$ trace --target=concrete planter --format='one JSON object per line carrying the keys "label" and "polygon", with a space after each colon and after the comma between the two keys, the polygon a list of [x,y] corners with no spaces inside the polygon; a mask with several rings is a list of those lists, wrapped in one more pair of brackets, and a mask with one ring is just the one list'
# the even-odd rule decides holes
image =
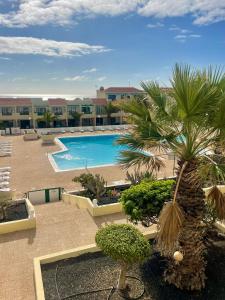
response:
{"label": "concrete planter", "polygon": [[17,201],[21,202],[25,202],[28,214],[28,218],[26,219],[19,220],[2,223],[0,223],[0,234],[4,234],[13,232],[25,230],[35,228],[36,226],[36,218],[34,208],[33,206],[28,199],[24,199],[20,200]]}
{"label": "concrete planter", "polygon": [[[76,257],[83,254],[88,253],[93,253],[101,250],[95,245],[97,244],[92,244],[86,246],[59,252],[52,254],[40,257],[34,258],[33,262],[34,264],[34,279],[35,283],[36,299],[39,300],[45,300],[44,288],[43,284],[41,268],[41,265],[50,263],[62,260],[64,259]],[[143,233],[147,240],[155,238],[157,232],[155,227],[152,228],[149,228],[144,232]]]}
{"label": "concrete planter", "polygon": [[115,213],[119,213],[122,212],[122,204],[120,203],[115,203],[104,205],[97,205],[99,206],[94,205],[90,198],[88,198],[81,196],[76,195],[69,193],[63,193],[62,196],[62,200],[67,203],[78,206],[78,208],[83,209],[87,209],[91,215],[91,216],[95,217],[100,216],[107,215]]}

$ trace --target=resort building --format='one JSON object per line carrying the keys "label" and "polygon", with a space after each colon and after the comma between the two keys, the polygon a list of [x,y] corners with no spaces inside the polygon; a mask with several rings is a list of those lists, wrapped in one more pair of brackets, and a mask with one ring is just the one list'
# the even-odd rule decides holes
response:
{"label": "resort building", "polygon": [[94,126],[108,125],[110,119],[110,125],[118,125],[124,123],[124,113],[121,111],[114,112],[110,114],[110,118],[105,109],[108,101],[113,101],[123,99],[130,99],[131,97],[143,94],[143,91],[137,89],[132,87],[113,87],[105,89],[102,86],[97,92],[97,98],[87,98],[83,99],[77,98],[73,100],[68,100],[60,98],[44,100],[41,98],[0,98],[0,127],[3,128],[19,127],[23,129],[32,128],[41,128],[46,127],[46,123],[43,117],[46,112],[50,112],[54,117],[51,123],[51,127],[57,127]]}

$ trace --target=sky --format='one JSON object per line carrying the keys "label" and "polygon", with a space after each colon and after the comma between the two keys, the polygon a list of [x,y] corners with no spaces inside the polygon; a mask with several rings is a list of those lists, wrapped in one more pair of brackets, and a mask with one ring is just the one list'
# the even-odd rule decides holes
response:
{"label": "sky", "polygon": [[132,86],[139,87],[140,81],[151,80],[157,80],[161,86],[169,86],[169,80],[175,63],[186,63],[198,68],[206,67],[210,65],[225,67],[225,0],[69,0],[0,0],[0,95],[8,94],[23,95],[63,95],[82,96],[95,96],[95,90],[101,86]]}

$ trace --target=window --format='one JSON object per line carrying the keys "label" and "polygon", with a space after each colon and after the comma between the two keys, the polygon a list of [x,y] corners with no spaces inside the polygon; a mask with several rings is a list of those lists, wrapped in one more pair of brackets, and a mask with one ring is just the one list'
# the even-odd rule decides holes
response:
{"label": "window", "polygon": [[116,100],[116,95],[112,94],[109,94],[108,96],[108,100],[113,100],[111,101]]}
{"label": "window", "polygon": [[67,109],[68,110],[68,114],[72,115],[74,112],[79,112],[80,110],[80,106],[78,105],[69,105]]}
{"label": "window", "polygon": [[17,107],[17,113],[19,113],[21,115],[29,115],[30,111],[30,107]]}
{"label": "window", "polygon": [[6,115],[4,116],[8,115],[12,115],[14,111],[13,107],[2,107],[2,115]]}
{"label": "window", "polygon": [[54,113],[56,115],[62,115],[63,113],[63,107],[52,107],[52,113]]}
{"label": "window", "polygon": [[81,107],[82,113],[87,114],[92,114],[93,109],[92,105],[82,105],[82,109]]}
{"label": "window", "polygon": [[97,105],[96,108],[96,113],[97,115],[106,114],[105,110],[105,106],[103,105]]}
{"label": "window", "polygon": [[44,114],[46,111],[46,107],[35,107],[35,113],[40,116],[44,115]]}

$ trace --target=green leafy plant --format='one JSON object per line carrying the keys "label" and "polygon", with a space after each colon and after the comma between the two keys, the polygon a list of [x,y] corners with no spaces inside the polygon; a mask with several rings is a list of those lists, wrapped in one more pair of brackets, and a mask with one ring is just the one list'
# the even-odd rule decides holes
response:
{"label": "green leafy plant", "polygon": [[150,254],[151,250],[148,241],[144,237],[141,232],[132,225],[124,224],[113,224],[102,228],[97,232],[95,239],[96,243],[103,252],[104,253],[120,263],[121,269],[120,275],[117,288],[122,291],[126,289],[126,273],[128,268],[131,264],[144,261]]}
{"label": "green leafy plant", "polygon": [[126,173],[126,179],[131,182],[132,185],[135,185],[140,183],[144,180],[147,181],[151,181],[156,180],[156,178],[152,173],[148,171],[144,172],[139,171],[141,170],[135,169],[136,170],[132,173],[131,174],[128,170]]}
{"label": "green leafy plant", "polygon": [[97,174],[94,175],[90,173],[84,173],[79,176],[76,177],[72,180],[75,182],[79,182],[85,190],[85,194],[93,200],[94,199],[101,200],[101,198],[106,192],[106,187],[107,183],[101,175]]}
{"label": "green leafy plant", "polygon": [[3,197],[5,198],[0,198],[0,220],[3,221],[7,219],[6,212],[6,208],[9,207],[12,201],[11,199],[7,198]]}
{"label": "green leafy plant", "polygon": [[140,220],[144,226],[148,226],[152,223],[156,223],[160,212],[165,202],[170,200],[173,186],[175,182],[174,180],[163,180],[161,181],[155,181],[149,182],[145,181],[137,185],[131,186],[128,190],[123,191],[119,201],[122,203],[125,212],[129,217],[130,221],[136,223]]}

